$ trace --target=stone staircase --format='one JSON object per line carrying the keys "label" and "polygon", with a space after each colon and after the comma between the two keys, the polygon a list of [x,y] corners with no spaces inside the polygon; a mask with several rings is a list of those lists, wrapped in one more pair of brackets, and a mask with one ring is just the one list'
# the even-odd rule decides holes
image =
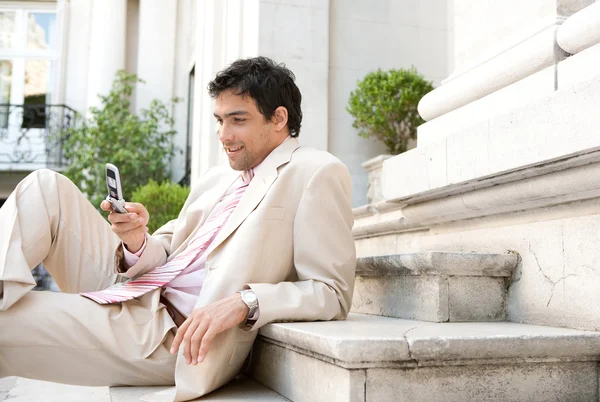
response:
{"label": "stone staircase", "polygon": [[372,314],[400,318],[438,322],[481,321],[502,321],[506,318],[505,304],[508,281],[518,262],[518,254],[449,253],[443,252],[425,252],[360,258],[357,262],[357,276],[355,286],[352,311],[359,313]]}
{"label": "stone staircase", "polygon": [[485,323],[434,323],[352,313],[346,321],[319,323],[298,323],[272,324],[265,327],[255,345],[253,363],[249,373],[260,382],[293,401],[347,401],[351,402],[376,401],[446,402],[455,401],[597,401],[598,386],[597,371],[600,333],[505,322]]}
{"label": "stone staircase", "polygon": [[598,401],[597,365],[600,358],[600,332],[587,331],[505,322],[506,291],[512,274],[519,261],[517,254],[494,254],[430,252],[359,258],[352,312],[346,321],[269,324],[260,330],[248,375],[292,401],[342,401],[357,402],[380,401]]}

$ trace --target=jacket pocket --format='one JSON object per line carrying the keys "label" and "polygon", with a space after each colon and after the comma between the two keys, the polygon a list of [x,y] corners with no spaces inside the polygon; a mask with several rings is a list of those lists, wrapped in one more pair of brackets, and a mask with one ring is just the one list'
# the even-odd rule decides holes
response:
{"label": "jacket pocket", "polygon": [[284,220],[285,218],[286,208],[282,207],[265,207],[257,210],[256,213],[260,219],[269,220]]}

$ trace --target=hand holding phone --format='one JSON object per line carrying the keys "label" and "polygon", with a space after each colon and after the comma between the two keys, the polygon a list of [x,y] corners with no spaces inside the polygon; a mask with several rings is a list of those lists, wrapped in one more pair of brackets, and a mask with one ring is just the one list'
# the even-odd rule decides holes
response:
{"label": "hand holding phone", "polygon": [[120,175],[118,168],[114,164],[106,163],[105,167],[106,173],[106,177],[108,193],[106,200],[109,201],[114,211],[120,213],[126,213],[128,212],[124,206],[125,202],[123,198]]}
{"label": "hand holding phone", "polygon": [[149,220],[149,215],[146,209],[142,204],[126,202],[124,201],[121,186],[121,180],[118,169],[113,164],[106,164],[106,174],[108,194],[107,199],[101,203],[101,209],[105,211],[112,211],[107,218],[111,224],[113,232],[117,234],[128,250],[134,253],[138,251],[144,243],[148,229],[147,224]]}

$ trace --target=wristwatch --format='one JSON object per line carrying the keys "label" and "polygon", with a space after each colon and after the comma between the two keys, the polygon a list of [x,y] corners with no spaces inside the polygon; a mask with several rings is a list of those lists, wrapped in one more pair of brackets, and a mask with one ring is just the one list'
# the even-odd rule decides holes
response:
{"label": "wristwatch", "polygon": [[250,328],[256,321],[251,319],[255,314],[258,309],[258,300],[253,290],[248,289],[238,291],[242,298],[242,300],[246,305],[248,307],[248,311],[244,325],[246,328]]}

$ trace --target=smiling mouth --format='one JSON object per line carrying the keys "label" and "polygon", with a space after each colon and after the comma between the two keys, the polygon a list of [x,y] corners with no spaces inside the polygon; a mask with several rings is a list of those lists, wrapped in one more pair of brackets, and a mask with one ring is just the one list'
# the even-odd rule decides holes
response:
{"label": "smiling mouth", "polygon": [[243,149],[245,147],[241,146],[237,146],[239,147],[225,147],[225,150],[228,155],[233,155],[237,153]]}

